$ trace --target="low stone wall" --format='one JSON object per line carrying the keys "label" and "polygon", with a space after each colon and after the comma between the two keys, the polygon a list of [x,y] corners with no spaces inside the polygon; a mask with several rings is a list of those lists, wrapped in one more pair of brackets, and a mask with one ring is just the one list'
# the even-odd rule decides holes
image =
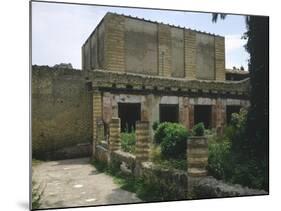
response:
{"label": "low stone wall", "polygon": [[247,187],[242,187],[241,185],[235,184],[228,184],[222,181],[216,179],[210,176],[208,176],[196,181],[196,180],[193,181],[194,185],[193,194],[194,194],[193,198],[207,198],[228,197],[243,196],[264,195],[268,195],[268,192],[267,192],[263,190],[251,189]]}
{"label": "low stone wall", "polygon": [[176,199],[174,200],[186,199],[187,194],[187,172],[182,170],[172,169],[165,169],[152,163],[153,162],[143,162],[141,166],[141,174],[140,176],[142,177],[150,183],[155,184],[159,187],[158,188],[164,191],[172,193],[175,197],[171,196],[171,200]]}
{"label": "low stone wall", "polygon": [[102,145],[97,145],[95,148],[95,152],[94,159],[95,159],[99,161],[107,163],[109,162],[109,153],[107,148]]}
{"label": "low stone wall", "polygon": [[121,171],[124,173],[133,175],[134,173],[135,168],[136,164],[136,156],[130,153],[121,151],[122,150],[117,150],[111,154],[111,161],[115,162],[118,166],[119,165]]}

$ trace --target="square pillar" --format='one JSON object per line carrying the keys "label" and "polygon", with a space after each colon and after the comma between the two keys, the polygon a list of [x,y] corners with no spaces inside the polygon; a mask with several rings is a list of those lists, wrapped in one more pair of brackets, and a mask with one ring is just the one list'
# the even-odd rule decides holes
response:
{"label": "square pillar", "polygon": [[120,118],[113,118],[110,123],[109,126],[109,149],[110,153],[115,152],[113,151],[119,150],[121,145],[120,134],[120,127],[121,123]]}
{"label": "square pillar", "polygon": [[102,119],[102,93],[96,90],[94,91],[93,92],[93,155],[95,155],[95,149],[98,141],[97,134],[97,122]]}

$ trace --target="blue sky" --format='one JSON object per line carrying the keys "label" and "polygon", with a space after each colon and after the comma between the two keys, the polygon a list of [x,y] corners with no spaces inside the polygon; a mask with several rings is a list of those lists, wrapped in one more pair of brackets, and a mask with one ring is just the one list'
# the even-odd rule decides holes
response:
{"label": "blue sky", "polygon": [[81,70],[81,46],[85,41],[103,17],[109,11],[138,17],[159,22],[172,24],[178,26],[204,31],[225,36],[226,54],[226,68],[239,67],[242,65],[247,69],[247,63],[249,56],[243,46],[247,42],[240,39],[243,34],[246,30],[245,20],[245,16],[237,15],[228,15],[225,20],[220,20],[216,23],[211,22],[212,17],[210,13],[199,13],[171,11],[139,9],[85,5],[62,4],[56,3],[32,2],[32,64],[45,65],[52,66],[59,63],[72,63],[73,67]]}

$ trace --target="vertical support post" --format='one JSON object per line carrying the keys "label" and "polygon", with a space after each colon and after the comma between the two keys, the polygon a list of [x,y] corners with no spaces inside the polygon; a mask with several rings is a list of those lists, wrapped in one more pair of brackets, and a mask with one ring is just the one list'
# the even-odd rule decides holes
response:
{"label": "vertical support post", "polygon": [[150,143],[149,128],[149,122],[147,121],[137,121],[136,124],[136,159],[135,174],[136,176],[140,176],[141,174],[141,163],[149,160],[149,148]]}
{"label": "vertical support post", "polygon": [[208,164],[208,140],[207,138],[203,136],[197,136],[199,137],[192,136],[194,137],[190,137],[187,141],[187,162],[188,188],[187,186],[188,193],[188,197],[192,199],[193,192],[193,188],[194,186],[202,177],[207,176],[207,170],[206,168]]}
{"label": "vertical support post", "polygon": [[193,136],[188,139],[187,144],[187,163],[188,175],[190,176],[197,177],[206,176],[207,172],[206,168],[208,164],[208,142],[207,138],[203,136],[199,136],[197,137]]}
{"label": "vertical support post", "polygon": [[96,90],[93,93],[93,156],[95,156],[96,147],[97,143],[97,121],[98,119],[102,119],[102,99],[101,92],[100,92]]}
{"label": "vertical support post", "polygon": [[120,119],[118,118],[113,118],[110,123],[109,126],[109,150],[111,154],[113,152],[120,149]]}

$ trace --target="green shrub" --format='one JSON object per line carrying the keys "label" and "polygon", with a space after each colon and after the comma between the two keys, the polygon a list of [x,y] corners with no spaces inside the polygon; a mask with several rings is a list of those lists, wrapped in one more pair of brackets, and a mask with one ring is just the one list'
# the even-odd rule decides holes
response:
{"label": "green shrub", "polygon": [[167,122],[162,122],[164,123],[160,123],[157,128],[154,135],[154,141],[156,144],[160,144],[164,139],[165,135],[166,137],[166,132],[167,126],[168,128],[171,123]]}
{"label": "green shrub", "polygon": [[162,168],[167,169],[173,169],[186,170],[187,168],[186,158],[186,154],[184,154],[176,159],[168,158],[170,159],[165,158],[162,154],[160,145],[155,145],[151,148],[150,153],[150,157],[152,162],[158,165]]}
{"label": "green shrub", "polygon": [[121,149],[126,152],[134,153],[135,151],[136,140],[136,136],[134,132],[130,132],[132,133],[121,133]]}
{"label": "green shrub", "polygon": [[154,139],[156,143],[156,144],[160,144],[161,152],[162,156],[166,158],[175,158],[175,159],[183,156],[186,152],[186,141],[188,137],[188,132],[184,126],[180,124],[176,123],[173,123],[165,122],[159,125],[155,133]]}
{"label": "green shrub", "polygon": [[156,131],[159,125],[159,123],[160,122],[157,121],[153,122],[153,123],[152,127],[154,131]]}
{"label": "green shrub", "polygon": [[207,166],[209,173],[218,179],[226,179],[228,172],[229,174],[230,160],[230,146],[231,148],[230,142],[226,141],[223,141],[225,142],[209,144],[208,166],[208,168]]}
{"label": "green shrub", "polygon": [[253,152],[253,144],[248,142],[245,130],[246,126],[247,112],[245,109],[241,109],[239,113],[235,113],[232,115],[231,122],[229,126],[225,128],[223,137],[220,137],[217,136],[211,139],[209,143],[209,160],[208,169],[210,174],[219,179],[236,184],[240,184],[251,188],[262,189],[268,190],[268,161],[261,157],[256,156]]}
{"label": "green shrub", "polygon": [[204,136],[205,126],[204,128],[204,123],[201,122],[197,124],[193,127],[192,131],[192,135],[195,136]]}

